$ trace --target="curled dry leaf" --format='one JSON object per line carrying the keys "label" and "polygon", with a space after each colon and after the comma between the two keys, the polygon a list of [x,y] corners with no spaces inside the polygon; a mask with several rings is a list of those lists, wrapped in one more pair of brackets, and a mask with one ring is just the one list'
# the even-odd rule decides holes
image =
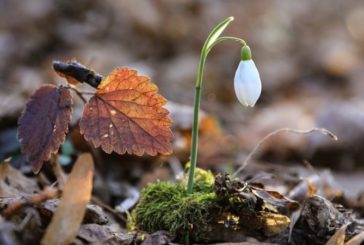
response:
{"label": "curled dry leaf", "polygon": [[68,126],[71,118],[72,108],[72,97],[70,91],[64,87],[57,87],[53,85],[47,84],[38,89],[32,96],[30,100],[27,104],[25,110],[19,120],[18,136],[21,146],[22,152],[26,154],[33,167],[33,172],[38,173],[42,166],[44,161],[50,160],[51,154],[58,151],[59,147],[65,140],[65,135],[68,131]]}
{"label": "curled dry leaf", "polygon": [[166,104],[166,99],[158,94],[158,89],[156,85],[150,82],[150,78],[141,76],[137,76],[137,72],[126,68],[117,68],[101,82],[96,93],[86,104],[80,124],[81,133],[84,134],[85,139],[92,142],[95,147],[101,147],[105,152],[110,153],[114,151],[120,154],[129,153],[129,154],[142,155],[146,153],[150,155],[163,154],[170,154],[172,150],[170,142],[173,136],[170,129],[172,122],[166,109],[161,107]]}
{"label": "curled dry leaf", "polygon": [[270,191],[255,187],[251,186],[251,191],[258,197],[276,206],[284,207],[295,210],[299,208],[299,204],[295,201],[288,198],[278,192],[274,191]]}
{"label": "curled dry leaf", "polygon": [[51,222],[47,228],[46,232],[42,240],[42,244],[52,245],[53,244],[70,244],[76,237],[85,214],[87,205],[91,198],[93,171],[93,161],[90,154],[86,153],[81,155],[75,164],[69,177],[64,189],[60,204],[53,217]]}

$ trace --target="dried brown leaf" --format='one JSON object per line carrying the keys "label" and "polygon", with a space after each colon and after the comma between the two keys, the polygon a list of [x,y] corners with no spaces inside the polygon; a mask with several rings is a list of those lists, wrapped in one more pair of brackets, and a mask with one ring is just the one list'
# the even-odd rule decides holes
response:
{"label": "dried brown leaf", "polygon": [[89,153],[80,155],[80,156],[72,170],[64,189],[60,204],[53,217],[51,222],[46,231],[45,235],[42,240],[42,244],[52,245],[53,244],[70,244],[77,235],[85,213],[87,204],[91,198],[93,170],[94,169],[91,155]]}
{"label": "dried brown leaf", "polygon": [[65,135],[68,131],[68,126],[71,118],[72,108],[72,97],[70,92],[67,88],[61,87],[57,87],[53,85],[47,84],[38,89],[32,96],[30,100],[27,104],[25,110],[19,120],[18,137],[21,144],[22,152],[26,154],[33,167],[33,172],[38,173],[44,162],[50,159],[52,153],[56,153],[65,139]]}
{"label": "dried brown leaf", "polygon": [[110,153],[114,151],[120,154],[129,153],[129,154],[142,155],[146,153],[150,155],[163,154],[170,154],[172,150],[170,142],[173,136],[170,129],[172,122],[166,109],[161,107],[167,102],[165,98],[158,94],[158,89],[156,85],[150,82],[150,78],[146,77],[138,76],[136,71],[125,68],[117,68],[108,76],[100,84],[96,93],[86,104],[80,124],[81,133],[84,134],[85,139],[92,142],[95,147],[101,147],[105,152]]}
{"label": "dried brown leaf", "polygon": [[39,191],[39,188],[37,184],[36,180],[28,178],[19,171],[6,162],[0,163],[0,198],[8,198],[22,197],[29,194],[33,194]]}

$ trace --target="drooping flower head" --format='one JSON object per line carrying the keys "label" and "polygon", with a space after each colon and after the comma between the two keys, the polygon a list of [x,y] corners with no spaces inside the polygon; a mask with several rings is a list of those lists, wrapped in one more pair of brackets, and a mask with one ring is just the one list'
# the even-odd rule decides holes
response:
{"label": "drooping flower head", "polygon": [[235,74],[234,83],[234,87],[236,95],[240,103],[244,105],[244,106],[248,106],[253,107],[256,103],[261,93],[261,81],[259,73],[257,67],[252,59],[252,55],[249,46],[243,45],[241,52],[241,60]]}

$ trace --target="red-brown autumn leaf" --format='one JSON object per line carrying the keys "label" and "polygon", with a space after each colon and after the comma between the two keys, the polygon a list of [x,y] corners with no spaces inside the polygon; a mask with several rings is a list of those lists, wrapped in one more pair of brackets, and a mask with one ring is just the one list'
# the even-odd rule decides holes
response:
{"label": "red-brown autumn leaf", "polygon": [[56,153],[65,139],[65,135],[68,131],[68,126],[71,118],[72,108],[72,99],[69,89],[62,87],[58,87],[48,84],[49,85],[44,85],[35,92],[26,106],[25,110],[19,120],[18,136],[21,146],[22,152],[26,154],[33,167],[33,172],[38,173],[44,162],[50,159],[52,153]]}
{"label": "red-brown autumn leaf", "polygon": [[166,99],[158,94],[158,89],[156,85],[152,83],[148,77],[138,76],[136,71],[125,68],[117,68],[101,82],[95,95],[89,101],[86,105],[80,123],[80,129],[86,140],[91,141],[95,147],[101,147],[105,152],[110,153],[114,151],[120,154],[129,153],[129,154],[142,155],[146,153],[150,155],[163,154],[170,154],[172,150],[171,143],[173,136],[170,129],[172,122],[169,116],[169,112],[161,107],[166,103]]}

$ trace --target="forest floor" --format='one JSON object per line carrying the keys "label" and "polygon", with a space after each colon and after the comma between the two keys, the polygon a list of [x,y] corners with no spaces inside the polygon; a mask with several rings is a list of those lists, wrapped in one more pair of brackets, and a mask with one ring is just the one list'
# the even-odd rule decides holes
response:
{"label": "forest floor", "polygon": [[[209,1],[183,2],[159,0],[154,5],[146,1],[74,1],[70,4],[58,1],[38,0],[25,1],[21,6],[16,1],[5,0],[0,3],[0,150],[0,244],[34,244],[61,241],[77,244],[150,244],[183,243],[188,229],[193,243],[284,244],[361,244],[364,238],[364,82],[364,36],[361,24],[364,19],[364,8],[356,1],[350,0],[343,3],[326,0],[321,2],[307,1],[298,4],[288,0],[276,1],[226,2]],[[108,154],[86,141],[80,131],[79,123],[85,103],[74,94],[72,118],[67,136],[58,153],[45,163],[39,174],[35,175],[29,162],[21,152],[17,135],[19,118],[33,92],[45,83],[66,84],[51,68],[52,60],[68,60],[75,58],[101,74],[107,75],[116,67],[128,66],[151,78],[168,102],[166,106],[173,122],[173,154],[166,156],[141,156]],[[263,86],[262,95],[255,108],[247,109],[237,102],[233,87],[233,77],[239,60],[239,47],[234,43],[223,44],[211,53],[206,68],[201,115],[198,168],[211,171],[213,177],[201,180],[206,189],[199,194],[215,197],[206,210],[207,219],[202,221],[203,227],[196,228],[193,223],[186,223],[182,229],[143,230],[133,218],[147,188],[165,182],[185,184],[186,165],[189,161],[194,87],[200,50],[206,36],[214,25],[232,14],[236,19],[226,31],[227,35],[238,36],[248,40],[261,75]],[[337,141],[317,129],[325,128],[337,136]],[[93,88],[82,85],[77,89],[88,92],[96,92]],[[198,236],[193,232],[202,228],[204,235]],[[59,225],[68,229],[58,230]]]}

